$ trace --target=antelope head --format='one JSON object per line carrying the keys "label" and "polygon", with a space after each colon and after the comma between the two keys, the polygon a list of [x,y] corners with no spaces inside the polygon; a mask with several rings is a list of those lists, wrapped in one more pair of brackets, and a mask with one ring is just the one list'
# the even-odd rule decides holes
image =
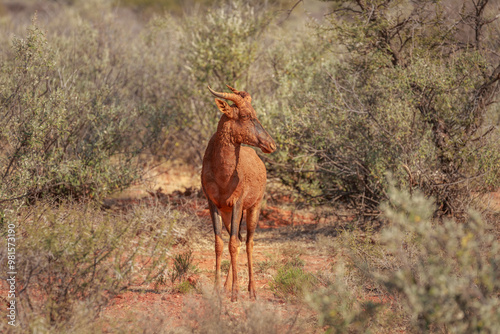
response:
{"label": "antelope head", "polygon": [[273,139],[263,127],[257,118],[256,112],[251,105],[251,95],[243,91],[238,91],[230,86],[226,85],[233,93],[221,93],[214,91],[209,87],[208,88],[214,96],[231,101],[235,104],[230,105],[226,102],[219,99],[215,99],[216,104],[220,111],[224,114],[221,119],[218,130],[224,133],[229,133],[230,139],[234,144],[245,144],[259,148],[265,153],[273,153],[276,149],[276,145]]}

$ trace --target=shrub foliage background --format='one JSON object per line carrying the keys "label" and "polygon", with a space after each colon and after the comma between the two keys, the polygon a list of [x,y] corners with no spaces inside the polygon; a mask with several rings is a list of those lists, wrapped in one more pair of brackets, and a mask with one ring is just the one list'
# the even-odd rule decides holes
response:
{"label": "shrub foliage background", "polygon": [[313,168],[319,178],[322,197],[326,199],[348,199],[361,209],[377,206],[382,198],[387,198],[385,174],[391,170],[400,185],[408,189],[419,188],[426,194],[436,198],[441,212],[455,214],[462,212],[470,202],[471,190],[481,192],[498,186],[499,151],[498,146],[498,105],[496,98],[499,89],[500,61],[497,52],[500,45],[495,37],[498,31],[497,13],[488,1],[464,2],[459,13],[454,9],[460,6],[457,1],[332,1],[332,11],[325,22],[316,26],[320,45],[330,44],[321,57],[337,57],[338,62],[314,68],[310,75],[315,77],[292,100],[292,108],[303,111],[295,115],[296,124],[287,128],[289,137],[294,139],[296,156],[308,152],[307,158],[314,161]]}
{"label": "shrub foliage background", "polygon": [[457,12],[458,1],[328,1],[320,20],[286,19],[290,4],[279,1],[230,1],[187,11],[185,15],[155,14],[141,18],[127,8],[115,9],[113,2],[90,2],[50,3],[51,19],[44,12],[30,25],[21,17],[2,21],[2,43],[11,47],[2,49],[1,104],[1,199],[55,195],[79,197],[100,196],[125,186],[137,175],[137,153],[182,160],[199,167],[204,149],[219,116],[206,89],[207,83],[221,91],[226,83],[251,92],[257,112],[280,144],[279,152],[266,158],[273,175],[309,200],[330,203],[341,201],[353,204],[362,212],[375,208],[386,195],[385,173],[392,172],[398,184],[409,190],[417,188],[436,199],[441,213],[462,214],[473,193],[480,193],[499,186],[498,111],[497,95],[500,69],[498,33],[500,28],[494,7],[488,0],[459,2],[461,10]]}

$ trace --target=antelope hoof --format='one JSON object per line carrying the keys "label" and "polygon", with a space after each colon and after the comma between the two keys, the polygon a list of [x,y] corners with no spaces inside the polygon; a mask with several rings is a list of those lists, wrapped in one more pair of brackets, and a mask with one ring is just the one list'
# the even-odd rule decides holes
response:
{"label": "antelope hoof", "polygon": [[237,302],[238,298],[238,293],[237,291],[233,291],[231,297],[231,302]]}

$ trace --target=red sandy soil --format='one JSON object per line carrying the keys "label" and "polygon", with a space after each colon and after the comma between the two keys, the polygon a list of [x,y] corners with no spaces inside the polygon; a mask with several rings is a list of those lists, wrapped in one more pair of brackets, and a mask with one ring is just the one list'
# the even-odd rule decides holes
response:
{"label": "red sandy soil", "polygon": [[[206,250],[194,250],[194,263],[198,269],[198,273],[188,277],[188,281],[196,285],[198,292],[186,294],[172,291],[170,281],[166,284],[170,286],[153,292],[152,285],[132,288],[120,295],[115,297],[103,313],[103,318],[118,319],[128,319],[131,313],[136,314],[150,314],[154,313],[158,316],[168,317],[170,323],[174,325],[184,324],[185,314],[187,304],[196,301],[200,302],[204,299],[202,291],[209,295],[213,293],[214,268],[215,260],[214,251]],[[297,306],[275,297],[271,291],[269,285],[270,273],[256,273],[257,302],[269,303],[284,318],[289,314],[297,311]],[[243,245],[239,258],[239,268],[240,290],[239,301],[231,304],[229,295],[224,293],[222,297],[226,307],[235,307],[234,312],[243,312],[244,303],[250,301],[246,289],[248,282],[248,278],[246,254]],[[300,256],[306,262],[305,269],[314,273],[320,270],[328,270],[332,260],[325,256]],[[268,259],[265,254],[273,252],[272,246],[254,246],[254,263]],[[228,253],[225,249],[225,257],[228,258]]]}
{"label": "red sandy soil", "polygon": [[[155,291],[153,285],[134,287],[114,298],[103,313],[103,318],[115,319],[128,319],[131,314],[141,314],[145,315],[155,313],[156,317],[166,316],[172,325],[185,324],[185,315],[187,304],[203,300],[203,291],[209,294],[213,293],[213,285],[215,270],[215,255],[214,246],[209,244],[213,237],[211,232],[203,237],[209,242],[200,247],[191,247],[187,245],[174,247],[174,252],[183,252],[188,248],[193,250],[194,263],[198,273],[190,275],[187,279],[197,287],[197,293],[184,294],[174,291],[170,282]],[[330,255],[318,253],[314,246],[293,235],[293,228],[288,231],[284,231],[291,223],[282,218],[274,224],[270,218],[282,214],[286,217],[292,217],[292,212],[272,207],[268,207],[262,215],[264,222],[260,224],[256,236],[253,256],[257,293],[257,302],[264,303],[277,311],[281,318],[285,318],[299,311],[299,306],[276,297],[271,290],[269,284],[272,275],[276,273],[275,266],[260,273],[257,268],[259,262],[270,261],[282,261],[285,253],[296,252],[304,263],[304,270],[314,273],[321,271],[326,272],[330,270],[334,260]],[[229,295],[223,295],[225,306],[242,313],[245,303],[249,301],[247,290],[248,278],[247,257],[243,241],[239,257],[239,283],[240,289],[239,302],[231,304]],[[208,209],[197,207],[197,203],[191,202],[190,207],[209,224]],[[230,260],[227,249],[228,243],[228,237],[226,233],[224,240],[225,244],[223,259]],[[297,217],[306,218],[305,224],[313,224],[311,216],[298,214]],[[312,317],[311,311],[301,310],[304,316]],[[284,238],[280,238],[279,229],[283,229]],[[223,273],[223,281],[226,279]]]}

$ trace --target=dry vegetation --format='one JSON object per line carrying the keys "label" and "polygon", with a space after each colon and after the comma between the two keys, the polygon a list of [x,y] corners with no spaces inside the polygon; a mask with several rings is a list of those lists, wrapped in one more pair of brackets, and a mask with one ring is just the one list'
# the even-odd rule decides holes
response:
{"label": "dry vegetation", "polygon": [[[0,302],[7,305],[7,236],[15,223],[17,327],[8,325],[5,306],[0,313],[0,331],[7,333],[282,333],[325,332],[336,333],[498,333],[500,329],[500,224],[500,103],[500,17],[498,0],[388,1],[176,1],[172,0],[64,1],[25,0],[0,2],[0,168]],[[217,88],[226,84],[249,91],[260,120],[279,145],[276,153],[263,157],[269,172],[269,184],[254,253],[258,301],[231,303],[226,295],[213,295],[214,264],[213,237],[204,199],[192,178],[198,176],[202,154],[220,116],[205,86]],[[147,185],[160,169],[172,177],[184,175],[186,189],[169,193]],[[147,198],[124,198],[125,194],[148,190]],[[245,288],[246,267],[241,266],[241,289]],[[223,273],[230,264],[222,262]]]}

